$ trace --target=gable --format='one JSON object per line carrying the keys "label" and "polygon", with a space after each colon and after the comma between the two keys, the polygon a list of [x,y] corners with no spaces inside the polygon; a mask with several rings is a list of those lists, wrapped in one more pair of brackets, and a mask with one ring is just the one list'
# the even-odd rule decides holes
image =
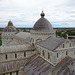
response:
{"label": "gable", "polygon": [[50,37],[49,38],[43,41],[38,43],[37,45],[38,45],[45,48],[49,50],[52,50],[53,51],[57,48],[64,42],[65,42],[65,39],[60,38],[56,38]]}
{"label": "gable", "polygon": [[60,50],[66,48],[73,47],[74,46],[71,40],[66,39],[57,49],[58,50]]}

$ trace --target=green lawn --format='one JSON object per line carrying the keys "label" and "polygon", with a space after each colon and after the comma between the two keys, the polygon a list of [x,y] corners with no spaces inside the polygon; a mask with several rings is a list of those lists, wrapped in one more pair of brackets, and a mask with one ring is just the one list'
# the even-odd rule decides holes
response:
{"label": "green lawn", "polygon": [[0,40],[0,47],[2,44],[2,40]]}

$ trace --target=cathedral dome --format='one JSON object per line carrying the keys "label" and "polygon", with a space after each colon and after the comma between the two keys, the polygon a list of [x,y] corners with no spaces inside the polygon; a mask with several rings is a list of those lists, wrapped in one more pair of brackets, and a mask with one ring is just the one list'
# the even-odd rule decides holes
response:
{"label": "cathedral dome", "polygon": [[14,27],[12,22],[10,21],[9,21],[7,26],[4,28],[4,32],[15,32],[16,31],[16,27]]}
{"label": "cathedral dome", "polygon": [[35,24],[33,28],[33,30],[38,31],[45,31],[54,32],[54,31],[50,22],[45,18],[44,17],[45,15],[43,11],[42,10],[41,17]]}
{"label": "cathedral dome", "polygon": [[10,20],[8,23],[8,26],[13,26],[13,24]]}

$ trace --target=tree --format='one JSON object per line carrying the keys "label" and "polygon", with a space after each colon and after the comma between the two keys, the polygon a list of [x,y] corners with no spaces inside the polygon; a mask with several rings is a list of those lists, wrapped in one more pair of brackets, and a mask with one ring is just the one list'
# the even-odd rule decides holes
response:
{"label": "tree", "polygon": [[56,31],[56,35],[61,36],[61,32],[60,31]]}
{"label": "tree", "polygon": [[61,36],[62,37],[66,38],[67,37],[66,33],[62,33]]}

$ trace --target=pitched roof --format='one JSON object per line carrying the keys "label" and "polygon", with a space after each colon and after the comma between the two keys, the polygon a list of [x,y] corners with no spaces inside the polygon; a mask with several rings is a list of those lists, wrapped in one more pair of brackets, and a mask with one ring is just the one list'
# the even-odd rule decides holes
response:
{"label": "pitched roof", "polygon": [[26,32],[20,32],[15,35],[15,36],[20,38],[25,39],[29,37],[30,35],[30,33]]}
{"label": "pitched roof", "polygon": [[0,74],[1,74],[14,71],[19,70],[20,70],[29,62],[33,59],[39,55],[37,54],[34,55],[28,58],[19,59],[10,61],[6,61],[2,63],[0,63]]}
{"label": "pitched roof", "polygon": [[30,45],[15,45],[13,46],[1,46],[0,49],[0,53],[6,53],[11,52],[24,51],[30,51],[35,50],[34,46]]}
{"label": "pitched roof", "polygon": [[[60,74],[64,69],[65,71],[65,69],[73,60],[71,57],[67,56],[61,60],[55,67],[53,70],[53,71],[56,75],[57,72],[57,75]],[[67,71],[66,70],[66,72],[67,72]]]}
{"label": "pitched roof", "polygon": [[30,42],[30,33],[26,32],[19,32],[19,33],[15,35],[15,39],[16,37],[26,42]]}
{"label": "pitched roof", "polygon": [[14,40],[9,42],[5,45],[8,46],[19,45],[21,45],[16,41]]}
{"label": "pitched roof", "polygon": [[75,39],[71,39],[72,42],[75,43]]}
{"label": "pitched roof", "polygon": [[62,38],[57,38],[49,37],[49,38],[41,42],[37,43],[37,45],[38,45],[45,48],[50,50],[54,50],[62,44],[62,43],[66,40]]}
{"label": "pitched roof", "polygon": [[45,60],[39,56],[40,57],[38,57],[34,60],[30,62],[25,66],[24,71],[26,75],[47,75],[52,71],[53,67],[53,65],[49,63]]}
{"label": "pitched roof", "polygon": [[22,67],[23,67],[27,61],[25,60],[27,59],[20,59],[22,60],[11,61],[3,63],[0,63],[0,74],[3,73],[14,71],[19,70],[21,66]]}

